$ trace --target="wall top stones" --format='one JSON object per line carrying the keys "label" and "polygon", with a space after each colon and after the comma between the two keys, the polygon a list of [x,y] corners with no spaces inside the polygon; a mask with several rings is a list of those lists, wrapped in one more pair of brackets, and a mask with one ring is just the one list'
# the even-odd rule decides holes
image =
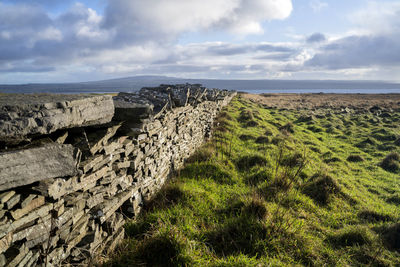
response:
{"label": "wall top stones", "polygon": [[62,129],[102,124],[110,122],[114,114],[114,106],[111,96],[103,95],[62,95],[40,94],[25,95],[17,94],[0,95],[0,141],[11,143],[17,143],[29,139],[29,135],[40,134],[49,134],[57,130]]}

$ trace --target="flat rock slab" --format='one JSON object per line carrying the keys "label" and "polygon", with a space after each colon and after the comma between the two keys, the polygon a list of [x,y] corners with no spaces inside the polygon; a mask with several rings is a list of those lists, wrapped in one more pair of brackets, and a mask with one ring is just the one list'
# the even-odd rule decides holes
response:
{"label": "flat rock slab", "polygon": [[111,121],[114,114],[114,106],[111,95],[68,95],[46,94],[34,94],[30,95],[20,94],[6,94],[0,96],[0,141],[9,142],[16,142],[19,140],[23,140],[26,136],[34,134],[48,134],[60,129],[96,125],[107,123]]}
{"label": "flat rock slab", "polygon": [[4,153],[0,153],[0,191],[6,190],[12,188],[33,183],[37,181],[58,177],[71,176],[78,174],[77,167],[79,162],[80,152],[71,145],[52,144],[42,147]]}

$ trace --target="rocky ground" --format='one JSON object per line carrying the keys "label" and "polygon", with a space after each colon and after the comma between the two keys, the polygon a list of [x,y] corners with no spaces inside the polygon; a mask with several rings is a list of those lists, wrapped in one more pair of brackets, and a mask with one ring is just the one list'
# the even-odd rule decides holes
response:
{"label": "rocky ground", "polygon": [[278,109],[282,108],[291,110],[296,109],[306,109],[329,108],[333,109],[364,110],[370,109],[383,110],[397,109],[400,108],[400,94],[322,94],[288,94],[279,93],[275,94],[242,94],[243,98],[263,104],[269,107],[278,108]]}

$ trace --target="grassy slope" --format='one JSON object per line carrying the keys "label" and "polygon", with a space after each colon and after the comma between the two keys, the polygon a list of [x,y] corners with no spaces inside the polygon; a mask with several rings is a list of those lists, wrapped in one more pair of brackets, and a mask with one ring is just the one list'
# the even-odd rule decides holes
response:
{"label": "grassy slope", "polygon": [[[399,113],[377,120],[371,115],[333,115],[305,122],[298,122],[300,114],[294,111],[266,109],[237,97],[221,116],[214,140],[198,151],[175,179],[163,189],[147,207],[141,219],[126,225],[128,238],[115,254],[108,264],[114,266],[129,266],[142,264],[150,266],[165,266],[194,265],[225,266],[286,265],[290,264],[313,265],[380,265],[385,266],[400,265],[399,241],[400,229],[399,223],[400,187],[399,174],[384,171],[378,164],[391,150],[400,151],[398,147],[393,145],[391,133],[398,133]],[[359,155],[365,161],[351,162],[346,160],[349,155]],[[375,144],[360,143],[369,137]],[[279,129],[289,123],[285,130]]]}

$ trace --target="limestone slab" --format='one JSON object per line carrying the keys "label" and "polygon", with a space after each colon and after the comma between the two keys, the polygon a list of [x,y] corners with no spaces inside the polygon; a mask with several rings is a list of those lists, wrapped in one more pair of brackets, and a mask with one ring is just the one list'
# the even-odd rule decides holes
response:
{"label": "limestone slab", "polygon": [[114,114],[114,105],[111,96],[105,95],[67,95],[45,94],[8,94],[4,95],[0,95],[0,141],[15,142],[18,140],[24,140],[28,135],[37,134],[48,134],[60,129],[103,124],[110,122]]}
{"label": "limestone slab", "polygon": [[4,153],[0,153],[0,166],[1,170],[0,175],[0,191],[24,185],[27,185],[37,181],[51,178],[77,175],[77,166],[79,162],[79,151],[75,149],[72,145],[67,145],[53,144],[42,147]]}

